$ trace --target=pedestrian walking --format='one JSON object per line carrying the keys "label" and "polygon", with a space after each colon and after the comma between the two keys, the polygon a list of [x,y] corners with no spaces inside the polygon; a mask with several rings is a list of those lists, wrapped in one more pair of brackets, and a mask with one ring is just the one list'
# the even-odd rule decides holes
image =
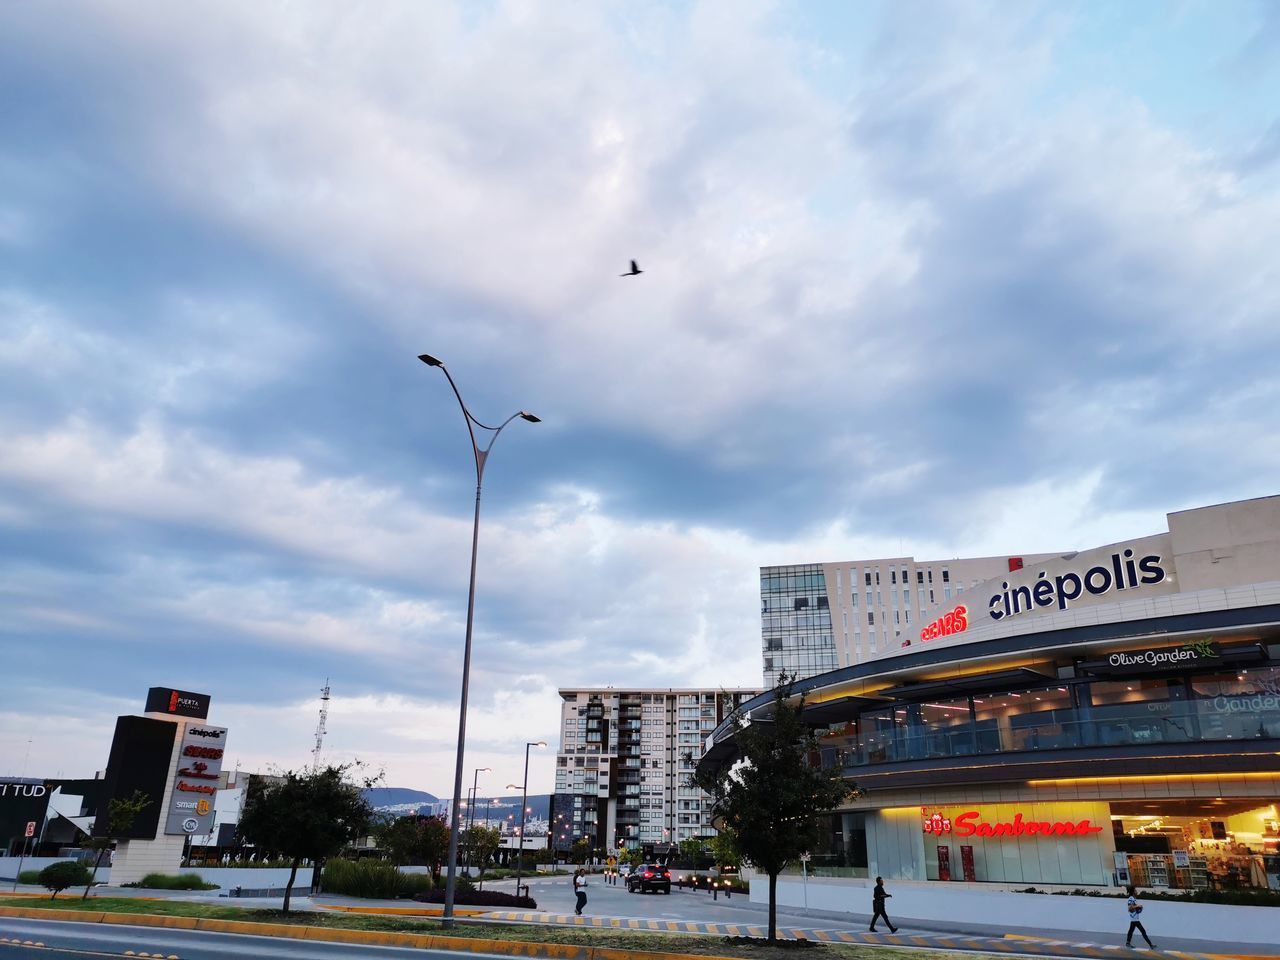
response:
{"label": "pedestrian walking", "polygon": [[1127,904],[1128,914],[1130,922],[1126,938],[1126,946],[1132,948],[1132,938],[1136,929],[1141,934],[1149,949],[1155,949],[1154,945],[1150,939],[1140,919],[1144,907],[1137,901],[1135,888],[1132,884],[1126,888],[1128,893]]}
{"label": "pedestrian walking", "polygon": [[891,932],[896,932],[897,928],[892,923],[885,910],[885,900],[893,896],[885,891],[883,878],[878,876],[873,892],[873,915],[869,930],[875,933],[877,920],[883,918],[885,923],[889,926]]}
{"label": "pedestrian walking", "polygon": [[573,886],[576,896],[576,901],[575,915],[582,915],[585,906],[587,902],[587,896],[586,889],[587,883],[584,870],[580,867],[575,873],[573,877]]}

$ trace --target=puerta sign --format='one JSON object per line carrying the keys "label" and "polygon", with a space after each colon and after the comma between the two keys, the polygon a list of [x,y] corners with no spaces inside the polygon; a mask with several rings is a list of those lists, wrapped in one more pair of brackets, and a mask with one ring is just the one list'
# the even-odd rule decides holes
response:
{"label": "puerta sign", "polygon": [[181,740],[174,783],[164,832],[169,835],[181,835],[206,834],[211,832],[214,818],[214,805],[225,749],[227,729],[194,721],[187,724]]}
{"label": "puerta sign", "polygon": [[153,687],[148,690],[145,710],[149,713],[160,713],[177,716],[189,717],[203,720],[207,718],[211,699],[209,695],[178,690],[166,687]]}

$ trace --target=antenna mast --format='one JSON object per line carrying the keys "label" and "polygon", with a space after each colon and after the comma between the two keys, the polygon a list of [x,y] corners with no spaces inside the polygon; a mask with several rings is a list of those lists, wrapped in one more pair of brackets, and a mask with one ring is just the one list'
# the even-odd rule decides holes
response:
{"label": "antenna mast", "polygon": [[313,770],[319,769],[323,739],[325,734],[330,691],[329,679],[326,677],[326,682],[321,692],[321,704],[318,723],[315,736],[315,744],[313,752]]}

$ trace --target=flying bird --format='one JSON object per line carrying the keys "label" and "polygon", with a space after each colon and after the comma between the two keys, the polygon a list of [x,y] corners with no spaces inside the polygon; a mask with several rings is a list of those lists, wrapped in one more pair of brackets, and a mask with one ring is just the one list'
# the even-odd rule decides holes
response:
{"label": "flying bird", "polygon": [[619,275],[623,277],[639,275],[644,272],[639,268],[636,260],[632,259],[630,262],[630,270],[626,273]]}

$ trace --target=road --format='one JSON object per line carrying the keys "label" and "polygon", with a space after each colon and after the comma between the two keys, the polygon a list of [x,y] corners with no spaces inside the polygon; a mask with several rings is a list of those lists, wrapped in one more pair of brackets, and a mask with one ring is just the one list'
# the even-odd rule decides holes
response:
{"label": "road", "polygon": [[[350,960],[354,958],[375,957],[391,960],[458,960],[459,954],[443,951],[316,942],[177,929],[149,928],[57,921],[48,921],[0,918],[0,938],[43,943],[40,947],[0,941],[0,960],[48,960],[54,958],[110,957],[119,960],[130,950],[134,955],[187,960],[243,960],[246,956],[270,960]],[[487,957],[492,955],[477,953],[468,957]]]}
{"label": "road", "polygon": [[[0,918],[0,938],[43,942],[43,949],[0,941],[0,960],[31,957],[140,955],[198,960],[251,956],[295,960],[326,960],[380,954],[422,957],[427,952],[456,959],[457,955],[414,949],[346,945],[185,930]],[[496,911],[483,921],[696,933],[724,936],[763,936],[768,910],[741,893],[729,899],[677,888],[670,894],[633,894],[598,877],[591,878],[584,917],[573,916],[574,897],[568,878],[532,878],[530,892],[539,905],[538,911]],[[1075,931],[1044,931],[1041,937],[1008,939],[1004,928],[984,924],[944,925],[899,921],[899,933],[866,933],[867,913],[835,914],[791,909],[780,909],[777,918],[780,936],[839,942],[1022,954],[1048,957],[1111,958],[1125,960],[1145,955],[1122,947],[1123,935]],[[1181,951],[1185,959],[1202,954],[1258,955],[1275,954],[1276,949],[1218,941],[1169,941],[1158,940],[1163,951]],[[296,901],[300,910],[342,903],[365,907],[388,906],[404,909],[407,903],[376,903],[348,898],[326,897],[314,905],[305,897]],[[485,884],[489,888],[515,890],[512,881]],[[209,900],[208,896],[192,895],[180,899]],[[459,919],[460,928],[470,921]]]}

